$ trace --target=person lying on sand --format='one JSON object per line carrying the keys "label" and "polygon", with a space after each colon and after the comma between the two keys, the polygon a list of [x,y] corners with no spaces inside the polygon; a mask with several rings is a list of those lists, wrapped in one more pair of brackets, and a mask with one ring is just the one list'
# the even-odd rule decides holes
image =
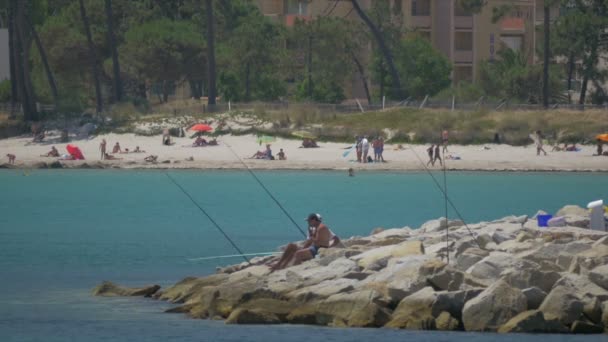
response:
{"label": "person lying on sand", "polygon": [[302,142],[302,143],[301,147],[306,148],[315,148],[319,147],[314,139],[306,138],[304,138]]}
{"label": "person lying on sand", "polygon": [[40,156],[43,157],[59,157],[60,155],[57,149],[53,146],[52,146],[51,150],[46,154]]}
{"label": "person lying on sand", "polygon": [[147,162],[156,162],[158,157],[159,156],[154,155],[150,155],[146,157],[143,159]]}
{"label": "person lying on sand", "polygon": [[118,158],[110,154],[106,153],[104,157],[105,160],[120,160],[124,158]]}
{"label": "person lying on sand", "polygon": [[131,152],[134,153],[144,153],[147,151],[143,150],[140,150],[140,147],[139,146],[135,146],[137,147]]}

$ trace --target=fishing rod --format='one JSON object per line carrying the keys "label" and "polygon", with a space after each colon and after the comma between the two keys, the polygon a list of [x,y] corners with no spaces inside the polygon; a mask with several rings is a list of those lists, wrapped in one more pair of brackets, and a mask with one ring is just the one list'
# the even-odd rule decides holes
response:
{"label": "fishing rod", "polygon": [[190,199],[194,205],[198,207],[198,208],[215,226],[223,235],[238,252],[241,257],[248,263],[250,263],[249,259],[246,256],[230,237],[228,236],[215,220],[195,201],[192,197],[175,179],[170,176],[168,172],[165,172],[166,176]]}
{"label": "fishing rod", "polygon": [[443,162],[443,168],[444,192],[445,214],[446,237],[446,257],[448,265],[449,263],[449,237],[448,216],[448,211],[447,190],[447,183],[446,166],[447,168],[445,154],[444,150],[442,150]]}
{"label": "fishing rod", "polygon": [[[483,249],[479,243],[476,236],[471,230],[462,216],[447,194],[447,193],[441,186],[435,177],[432,173],[426,166],[418,154],[416,153],[414,148],[409,148],[414,154],[423,167],[425,171],[429,174],[437,187],[443,194],[446,201],[448,202],[464,225],[469,233],[473,238],[475,242],[480,249]],[[446,224],[446,231],[448,228]]]}
{"label": "fishing rod", "polygon": [[292,217],[280,203],[272,194],[261,181],[256,175],[248,166],[238,155],[231,147],[229,144],[224,143],[236,158],[244,165],[247,170],[251,175],[257,182],[266,192],[270,197],[291,221],[293,224],[300,232],[305,238],[307,235],[296,222]]}

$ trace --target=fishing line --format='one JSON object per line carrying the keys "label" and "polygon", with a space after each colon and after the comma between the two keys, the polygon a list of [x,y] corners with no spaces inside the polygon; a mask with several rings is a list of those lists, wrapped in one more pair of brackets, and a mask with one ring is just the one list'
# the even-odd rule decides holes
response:
{"label": "fishing line", "polygon": [[483,249],[477,240],[477,238],[471,230],[462,216],[447,194],[441,186],[435,177],[432,173],[426,166],[413,147],[409,149],[414,153],[414,154],[425,170],[431,177],[438,189],[442,192],[446,199],[466,228],[480,249]]}
{"label": "fishing line", "polygon": [[307,235],[300,227],[292,217],[280,203],[272,194],[255,174],[248,166],[238,155],[231,147],[231,146],[225,143],[224,145],[228,148],[237,159],[244,165],[247,170],[258,183],[266,192],[270,197],[291,221],[296,228],[301,232],[304,237],[307,237]]}
{"label": "fishing line", "polygon": [[192,261],[196,261],[207,260],[225,258],[230,258],[242,256],[253,256],[274,255],[281,254],[281,252],[262,252],[258,253],[254,253],[238,254],[227,255],[213,256],[205,257],[191,258],[186,260]]}
{"label": "fishing line", "polygon": [[211,216],[198,204],[186,190],[170,176],[168,172],[165,172],[166,176],[190,199],[194,205],[198,207],[201,212],[207,217],[224,236],[230,243],[238,252],[240,256],[244,258],[246,262],[250,263],[249,259],[245,255],[229,236],[227,235],[215,220],[213,220]]}

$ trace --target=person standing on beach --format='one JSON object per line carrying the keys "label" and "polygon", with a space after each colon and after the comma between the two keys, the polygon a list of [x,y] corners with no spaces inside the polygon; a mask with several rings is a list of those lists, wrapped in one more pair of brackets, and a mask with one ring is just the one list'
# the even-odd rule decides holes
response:
{"label": "person standing on beach", "polygon": [[542,135],[542,134],[540,130],[537,130],[535,133],[535,142],[537,150],[537,156],[540,155],[541,150],[543,152],[546,157],[547,153],[543,148]]}
{"label": "person standing on beach", "polygon": [[435,148],[434,153],[433,165],[438,160],[440,164],[440,166],[443,166],[442,161],[440,154],[440,146],[438,143]]}
{"label": "person standing on beach", "polygon": [[362,150],[362,155],[363,153],[362,160],[363,158],[363,163],[367,163],[368,162],[367,158],[369,150],[370,145],[368,140],[367,137],[368,136],[364,136],[361,142]]}
{"label": "person standing on beach", "polygon": [[372,146],[374,153],[374,162],[379,162],[379,147],[380,142],[379,137],[377,137],[372,140]]}
{"label": "person standing on beach", "polygon": [[356,139],[356,143],[355,145],[357,157],[357,162],[361,162],[362,156],[362,138],[359,136],[357,136]]}
{"label": "person standing on beach", "polygon": [[433,156],[435,148],[435,145],[433,144],[428,148],[427,149],[427,153],[429,157],[429,160],[426,165],[427,167],[430,163],[433,167],[434,165],[434,160]]}
{"label": "person standing on beach", "polygon": [[106,151],[106,144],[107,144],[105,139],[102,139],[102,140],[99,146],[99,149],[101,153],[101,160],[103,160],[105,159]]}
{"label": "person standing on beach", "polygon": [[441,135],[441,139],[443,147],[442,153],[443,151],[444,155],[447,151],[448,152],[447,146],[448,144],[448,130],[443,130]]}
{"label": "person standing on beach", "polygon": [[382,137],[380,137],[378,138],[379,142],[379,160],[377,161],[385,162],[385,161],[383,157],[384,141]]}
{"label": "person standing on beach", "polygon": [[9,163],[10,164],[14,164],[15,162],[16,156],[13,154],[9,154],[11,153],[5,155],[8,157]]}

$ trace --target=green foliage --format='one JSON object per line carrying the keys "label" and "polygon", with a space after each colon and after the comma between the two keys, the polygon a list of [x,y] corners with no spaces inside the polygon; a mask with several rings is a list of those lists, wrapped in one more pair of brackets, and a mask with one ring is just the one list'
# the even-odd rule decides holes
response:
{"label": "green foliage", "polygon": [[202,37],[197,31],[194,24],[184,21],[172,21],[168,19],[160,19],[133,27],[125,33],[125,42],[119,49],[122,69],[133,78],[143,82],[148,81],[153,82],[176,81],[199,70],[203,56],[204,41]]}
{"label": "green foliage", "polygon": [[0,82],[0,102],[6,102],[10,101],[11,97],[11,81],[9,80],[5,80]]}
{"label": "green foliage", "polygon": [[[313,101],[325,103],[341,103],[345,98],[342,86],[334,82],[328,81],[324,79],[320,79],[316,80],[313,80],[312,99]],[[298,84],[296,94],[296,100],[300,101],[309,99],[308,94],[308,79],[306,78]]]}
{"label": "green foliage", "polygon": [[[534,104],[542,102],[542,65],[528,65],[526,57],[520,51],[516,51],[505,47],[498,52],[499,60],[492,62],[485,61],[480,64],[480,85],[485,91],[486,95],[526,102]],[[549,83],[551,101],[556,102],[563,99],[563,85],[561,81],[562,76],[558,68],[551,68]]]}
{"label": "green foliage", "polygon": [[485,95],[484,89],[481,88],[478,84],[474,84],[469,82],[461,82],[454,86],[444,89],[434,96],[434,99],[449,100],[451,101],[452,97],[455,97],[456,101],[460,103],[465,102],[471,103],[477,101],[481,97]]}
{"label": "green foliage", "polygon": [[[406,88],[407,93],[416,98],[421,98],[427,95],[434,95],[450,85],[451,64],[441,53],[434,49],[428,40],[417,36],[401,40],[394,50],[394,61],[401,78],[402,86]],[[379,55],[375,55],[372,64],[372,72],[376,81],[379,82],[383,81],[389,90],[386,94],[391,98],[397,100],[404,100],[398,98],[383,61]]]}

